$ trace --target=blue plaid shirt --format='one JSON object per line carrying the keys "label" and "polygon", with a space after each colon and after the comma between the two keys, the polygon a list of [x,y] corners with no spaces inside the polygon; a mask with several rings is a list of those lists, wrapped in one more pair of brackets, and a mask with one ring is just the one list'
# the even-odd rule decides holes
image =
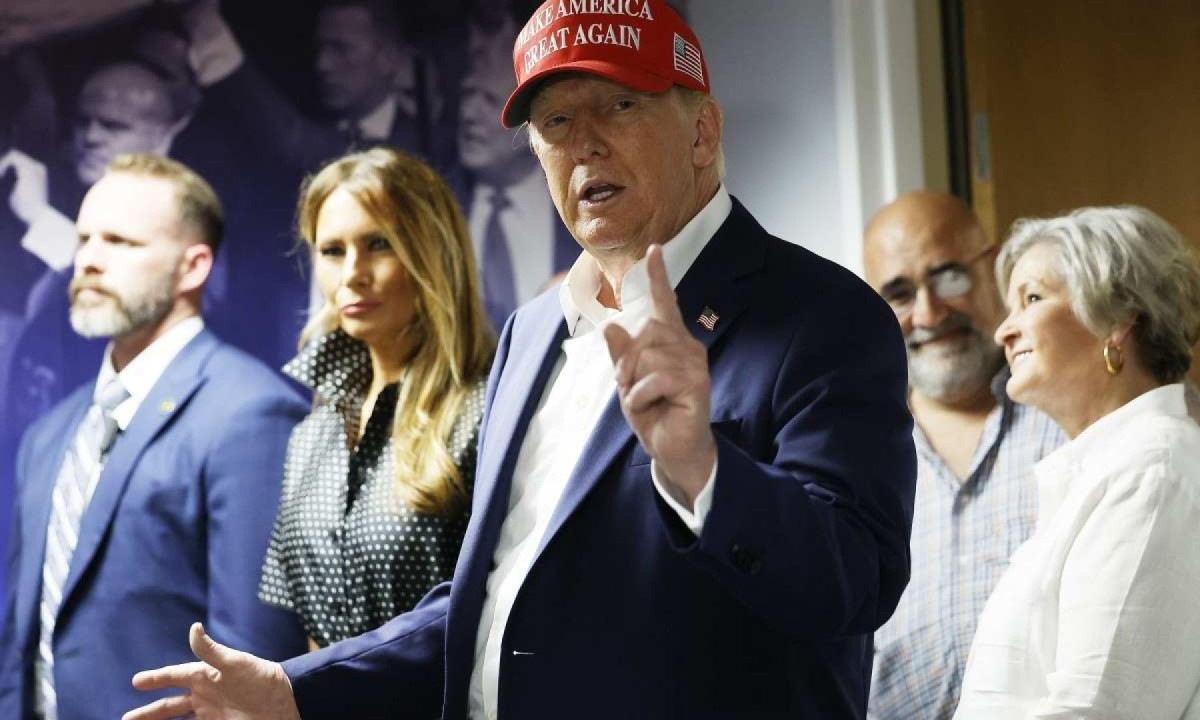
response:
{"label": "blue plaid shirt", "polygon": [[967,478],[961,482],[942,460],[918,426],[913,429],[918,459],[917,487],[911,545],[913,567],[910,582],[892,619],[876,633],[873,676],[868,715],[873,720],[951,720],[956,707],[964,668],[980,613],[1017,547],[1031,534],[1036,522],[1037,490],[1032,471],[1035,463],[1067,440],[1064,434],[1049,418],[1035,409],[1013,403],[1003,389],[1009,373],[1006,366],[993,380],[992,389],[999,403],[989,414]]}

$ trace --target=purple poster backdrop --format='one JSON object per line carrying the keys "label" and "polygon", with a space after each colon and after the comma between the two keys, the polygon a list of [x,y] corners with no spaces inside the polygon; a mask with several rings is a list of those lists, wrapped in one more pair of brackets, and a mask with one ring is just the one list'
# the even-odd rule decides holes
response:
{"label": "purple poster backdrop", "polygon": [[579,250],[557,217],[523,133],[500,129],[497,115],[512,84],[511,40],[538,3],[531,0],[358,0],[222,2],[215,0],[9,0],[0,14],[0,543],[7,542],[16,451],[23,431],[71,390],[95,378],[105,343],[80,338],[70,329],[68,289],[75,238],[73,221],[83,195],[116,152],[164,152],[194,168],[214,186],[226,207],[226,234],[206,293],[205,317],[215,332],[278,369],[292,355],[311,300],[306,254],[297,245],[292,227],[297,189],[305,174],[349,149],[384,143],[422,156],[445,175],[458,194],[474,236],[489,312],[499,324],[515,304],[528,300],[574,260]]}

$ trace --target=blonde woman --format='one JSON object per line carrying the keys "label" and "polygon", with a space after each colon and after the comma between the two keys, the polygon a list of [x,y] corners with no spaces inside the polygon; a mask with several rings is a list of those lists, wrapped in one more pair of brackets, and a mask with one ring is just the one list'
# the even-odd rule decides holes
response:
{"label": "blonde woman", "polygon": [[299,233],[312,251],[314,274],[325,304],[303,333],[301,352],[284,371],[314,391],[314,409],[291,435],[281,505],[263,570],[259,593],[264,602],[296,611],[314,648],[371,630],[414,605],[429,589],[451,577],[466,524],[486,375],[495,344],[481,302],[470,240],[462,213],[444,181],[424,163],[404,153],[378,148],[336,159],[304,182],[298,209]]}

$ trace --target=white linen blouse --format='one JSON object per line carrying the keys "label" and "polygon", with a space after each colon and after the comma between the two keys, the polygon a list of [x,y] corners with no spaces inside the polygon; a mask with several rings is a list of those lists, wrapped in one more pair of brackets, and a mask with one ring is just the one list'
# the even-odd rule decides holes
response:
{"label": "white linen blouse", "polygon": [[1039,518],[1033,536],[1018,549],[982,613],[968,659],[956,720],[1015,718],[1061,719],[1200,720],[1200,544],[1200,427],[1188,417],[1183,384],[1173,384],[1147,392],[1099,420],[1035,466],[1039,497]]}

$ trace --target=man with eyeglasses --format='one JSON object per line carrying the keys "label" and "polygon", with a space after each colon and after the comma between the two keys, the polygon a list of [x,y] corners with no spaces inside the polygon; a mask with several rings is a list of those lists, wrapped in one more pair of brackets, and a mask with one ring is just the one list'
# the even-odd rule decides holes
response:
{"label": "man with eyeglasses", "polygon": [[909,369],[909,399],[918,458],[918,481],[911,543],[913,576],[894,616],[876,634],[869,716],[878,720],[950,720],[957,704],[962,672],[980,612],[1012,553],[1034,529],[1038,501],[1032,466],[1064,440],[1061,430],[1038,411],[1014,404],[1004,392],[1008,371],[1002,352],[991,337],[1005,314],[992,269],[997,247],[989,242],[973,212],[960,200],[944,193],[920,191],[903,195],[877,213],[866,228],[864,250],[866,279],[892,307],[905,337]]}

